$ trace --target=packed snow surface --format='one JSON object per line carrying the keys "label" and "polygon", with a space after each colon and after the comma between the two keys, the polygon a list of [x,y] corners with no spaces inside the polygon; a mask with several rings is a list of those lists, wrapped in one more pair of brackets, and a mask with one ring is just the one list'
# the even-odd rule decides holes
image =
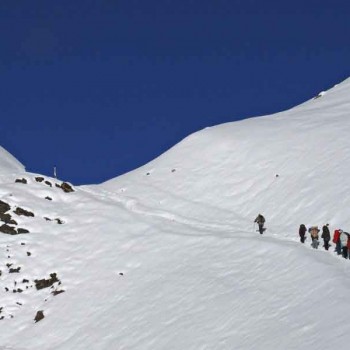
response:
{"label": "packed snow surface", "polygon": [[[331,231],[337,228],[350,229],[348,209],[350,204],[350,79],[314,99],[285,112],[207,128],[190,136],[152,162],[132,172],[99,185],[75,187],[74,192],[64,193],[61,181],[24,172],[23,167],[1,148],[0,167],[7,175],[0,177],[0,200],[12,206],[8,212],[20,227],[31,232],[14,236],[0,233],[0,319],[0,350],[26,350],[147,349],[151,350],[246,349],[348,349],[350,338],[350,261],[337,256],[332,245],[329,251],[311,249],[309,237],[304,245],[299,242],[298,229],[301,222],[308,226],[329,223]],[[267,231],[260,236],[252,222],[259,212],[265,215]],[[37,290],[35,280],[48,279],[55,272],[58,280],[48,287]],[[35,216],[20,216],[14,213],[17,207],[30,211]],[[36,311],[43,311],[44,319],[34,323]],[[27,183],[15,182],[16,177],[26,178]],[[19,267],[19,272],[8,272]]]}

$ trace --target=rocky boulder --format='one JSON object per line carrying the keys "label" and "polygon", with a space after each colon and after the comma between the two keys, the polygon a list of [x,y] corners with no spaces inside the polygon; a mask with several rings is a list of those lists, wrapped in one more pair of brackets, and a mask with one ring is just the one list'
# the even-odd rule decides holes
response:
{"label": "rocky boulder", "polygon": [[29,233],[29,230],[22,228],[18,228],[17,231],[18,234],[24,234]]}
{"label": "rocky boulder", "polygon": [[39,322],[41,320],[45,317],[44,314],[43,310],[39,310],[41,311],[37,311],[36,315],[34,319],[35,323]]}
{"label": "rocky boulder", "polygon": [[34,213],[31,212],[19,207],[17,207],[15,211],[13,212],[19,216],[21,216],[34,217]]}
{"label": "rocky boulder", "polygon": [[38,290],[50,287],[51,286],[56,282],[59,282],[59,280],[56,273],[51,273],[49,279],[46,279],[34,280],[37,291]]}
{"label": "rocky boulder", "polygon": [[16,179],[15,182],[16,183],[20,183],[27,184],[27,180],[24,178],[20,179]]}
{"label": "rocky boulder", "polygon": [[0,200],[0,213],[4,213],[10,210],[11,208],[9,204]]}
{"label": "rocky boulder", "polygon": [[14,235],[18,234],[15,228],[6,224],[2,224],[4,225],[0,226],[0,232],[7,234]]}
{"label": "rocky boulder", "polygon": [[0,211],[0,220],[5,223],[7,224],[16,225],[17,225],[17,222],[16,221],[12,219],[11,215],[9,214],[1,213]]}
{"label": "rocky boulder", "polygon": [[66,182],[63,182],[60,187],[65,193],[75,192],[74,191],[74,190],[71,185]]}

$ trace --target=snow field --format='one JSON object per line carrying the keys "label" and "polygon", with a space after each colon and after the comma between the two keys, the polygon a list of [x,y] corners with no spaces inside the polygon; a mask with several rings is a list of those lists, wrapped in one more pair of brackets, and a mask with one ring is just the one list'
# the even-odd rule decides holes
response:
{"label": "snow field", "polygon": [[[0,307],[4,306],[6,319],[0,321],[0,349],[82,350],[109,349],[195,350],[200,349],[348,349],[350,327],[347,318],[349,314],[350,261],[337,257],[333,251],[312,250],[309,238],[304,246],[298,242],[298,229],[300,224],[321,226],[329,221],[331,230],[340,227],[348,231],[349,171],[349,140],[350,80],[346,80],[320,97],[288,111],[275,115],[212,127],[191,135],[156,160],[130,173],[100,185],[82,186],[68,194],[35,181],[35,174],[18,172],[28,180],[28,184],[16,184],[10,171],[0,178],[0,199],[34,212],[36,217],[15,217],[19,225],[29,229],[30,234],[14,236],[0,234],[0,270],[5,271],[0,278]],[[53,296],[48,288],[36,292],[34,287],[19,294],[6,292],[3,288],[24,279],[48,278],[53,271],[57,273],[64,293]],[[261,237],[252,222],[260,211],[266,217],[268,230]],[[22,267],[20,274],[10,274],[5,270],[7,261]],[[45,319],[35,324],[33,319],[37,310],[44,310]],[[44,217],[64,220],[62,226],[54,221],[46,221]],[[54,183],[55,179],[45,178]]]}

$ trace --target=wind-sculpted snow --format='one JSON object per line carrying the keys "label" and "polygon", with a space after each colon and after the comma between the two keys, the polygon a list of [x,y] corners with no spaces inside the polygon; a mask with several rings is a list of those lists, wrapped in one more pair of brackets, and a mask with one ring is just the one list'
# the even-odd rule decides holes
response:
{"label": "wind-sculpted snow", "polygon": [[[101,185],[73,188],[74,192],[64,192],[59,180],[46,178],[39,181],[35,174],[24,173],[25,182],[15,182],[16,176],[7,175],[0,188],[0,199],[12,208],[8,211],[20,226],[29,230],[29,234],[13,235],[0,233],[0,318],[0,349],[53,350],[137,349],[141,350],[254,349],[305,349],[312,350],[347,349],[350,338],[349,313],[350,261],[336,256],[333,245],[328,251],[310,248],[310,237],[303,246],[297,236],[299,224],[321,225],[329,221],[331,230],[340,227],[348,231],[349,172],[350,84],[349,80],[296,108],[276,115],[212,127],[192,135],[157,159],[141,168]],[[253,222],[259,211],[266,217],[267,231],[261,236]],[[34,317],[41,310],[45,318],[35,323]],[[35,215],[27,217],[15,214],[24,212],[19,207]],[[9,268],[21,268],[18,273],[9,273]],[[12,292],[16,288],[21,288],[23,292]]]}

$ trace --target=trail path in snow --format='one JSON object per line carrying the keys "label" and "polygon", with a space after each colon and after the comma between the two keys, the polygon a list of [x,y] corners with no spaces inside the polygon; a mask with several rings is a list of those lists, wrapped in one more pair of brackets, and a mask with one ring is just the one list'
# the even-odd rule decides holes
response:
{"label": "trail path in snow", "polygon": [[[136,198],[124,195],[123,196],[115,193],[104,190],[95,191],[91,189],[84,187],[83,191],[94,195],[101,198],[103,202],[108,202],[112,204],[118,203],[119,204],[126,209],[131,211],[134,213],[146,216],[157,217],[173,222],[184,225],[191,226],[198,229],[211,231],[213,230],[217,230],[225,232],[232,231],[232,224],[223,224],[208,222],[201,221],[182,216],[182,215],[172,213],[168,211],[158,209],[154,209],[142,203]],[[239,218],[242,220],[248,222],[248,219]]]}
{"label": "trail path in snow", "polygon": [[[271,225],[266,233],[262,236],[257,232],[257,225],[253,225],[251,220],[239,216],[238,218],[233,216],[231,224],[223,224],[210,222],[200,221],[187,217],[172,213],[168,211],[158,209],[154,209],[142,203],[136,198],[125,195],[121,195],[114,192],[98,189],[97,191],[87,187],[82,188],[84,192],[100,198],[102,202],[114,205],[117,204],[126,210],[139,215],[158,218],[169,221],[173,223],[190,227],[202,233],[196,235],[188,231],[180,234],[184,236],[193,236],[202,237],[207,236],[226,239],[233,237],[237,239],[257,240],[261,238],[265,241],[275,245],[292,246],[298,245],[299,247],[314,250],[308,243],[308,238],[303,246],[300,242],[296,232],[294,239],[287,236],[284,236],[278,233],[278,229]],[[328,254],[333,252],[333,243],[328,251],[321,249],[321,239],[320,241],[320,248],[314,251],[316,251]],[[248,227],[252,227],[251,231],[242,226],[242,223]],[[331,254],[335,257],[343,259],[335,254]],[[238,222],[241,226],[242,227],[238,227]],[[205,235],[202,231],[206,231]]]}

